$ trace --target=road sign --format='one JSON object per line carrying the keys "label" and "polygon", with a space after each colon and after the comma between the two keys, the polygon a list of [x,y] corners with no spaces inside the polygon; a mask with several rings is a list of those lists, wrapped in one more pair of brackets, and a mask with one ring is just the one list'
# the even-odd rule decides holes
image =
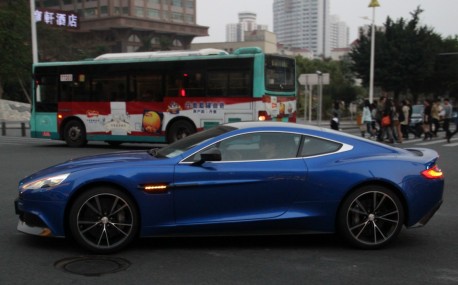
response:
{"label": "road sign", "polygon": [[316,74],[318,73],[313,73],[309,74],[301,74],[298,79],[299,83],[302,85],[319,85],[320,83],[324,85],[328,85],[330,82],[330,74],[328,73]]}

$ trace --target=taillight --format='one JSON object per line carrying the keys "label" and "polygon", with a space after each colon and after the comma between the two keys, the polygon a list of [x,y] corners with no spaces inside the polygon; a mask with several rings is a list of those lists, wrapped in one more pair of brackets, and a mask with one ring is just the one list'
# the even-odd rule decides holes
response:
{"label": "taillight", "polygon": [[258,114],[258,120],[261,121],[266,121],[267,119],[267,117],[268,115],[266,111],[259,111]]}
{"label": "taillight", "polygon": [[425,178],[430,179],[441,179],[444,177],[443,173],[440,168],[436,165],[434,165],[434,166],[421,172],[421,173]]}

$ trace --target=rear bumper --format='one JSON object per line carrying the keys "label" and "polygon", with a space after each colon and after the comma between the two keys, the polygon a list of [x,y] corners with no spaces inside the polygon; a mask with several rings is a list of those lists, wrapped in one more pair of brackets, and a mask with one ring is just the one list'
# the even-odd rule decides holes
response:
{"label": "rear bumper", "polygon": [[425,215],[415,224],[411,226],[411,228],[420,227],[421,227],[427,224],[429,221],[434,215],[441,206],[443,201],[441,200],[440,202]]}

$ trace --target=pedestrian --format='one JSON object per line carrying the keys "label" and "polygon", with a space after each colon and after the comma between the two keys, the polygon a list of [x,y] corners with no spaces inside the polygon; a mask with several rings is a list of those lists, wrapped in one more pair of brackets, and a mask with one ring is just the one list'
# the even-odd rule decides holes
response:
{"label": "pedestrian", "polygon": [[339,130],[339,117],[338,113],[334,111],[331,119],[330,124],[331,129],[335,130]]}
{"label": "pedestrian", "polygon": [[377,124],[376,115],[377,117],[377,102],[375,99],[371,105],[371,113],[372,121],[371,126],[374,133],[374,136],[378,137],[378,136],[380,129],[378,125]]}
{"label": "pedestrian", "polygon": [[379,141],[383,141],[384,139],[383,135],[384,135],[382,123],[382,117],[385,109],[386,97],[382,96],[377,104],[376,115],[375,117],[380,130],[378,134],[377,139]]}
{"label": "pedestrian", "polygon": [[437,133],[440,126],[440,115],[442,111],[442,107],[440,103],[440,100],[434,100],[434,101],[431,107],[431,127],[432,127],[431,131],[434,137],[437,137]]}
{"label": "pedestrian", "polygon": [[409,137],[409,131],[410,113],[410,109],[409,105],[408,100],[402,100],[402,104],[400,116],[400,121],[402,137],[405,139],[408,139]]}
{"label": "pedestrian", "polygon": [[433,135],[431,131],[432,120],[431,116],[432,108],[432,104],[430,100],[429,99],[425,99],[424,102],[423,121],[423,128],[424,136],[423,140],[432,139]]}
{"label": "pedestrian", "polygon": [[450,143],[451,138],[458,132],[458,119],[455,119],[455,129],[452,133],[449,129],[449,131],[446,135],[447,142]]}
{"label": "pedestrian", "polygon": [[381,133],[382,142],[386,136],[388,143],[395,143],[396,139],[393,127],[394,123],[394,116],[393,118],[394,112],[394,108],[393,110],[394,105],[392,100],[390,100],[386,99],[385,102],[383,111],[382,116],[381,125],[382,129]]}
{"label": "pedestrian", "polygon": [[[372,128],[372,115],[370,106],[371,106],[370,102],[366,99],[364,102],[362,117],[362,122],[369,136],[369,138],[373,138],[374,136],[374,132]],[[362,131],[362,137],[365,137],[365,132],[363,128]]]}
{"label": "pedestrian", "polygon": [[393,134],[394,140],[398,142],[398,143],[402,143],[403,142],[403,138],[401,128],[401,124],[400,124],[404,119],[404,115],[401,108],[397,102],[396,101],[392,101],[393,105],[392,107],[392,111],[393,125],[392,123],[393,130]]}
{"label": "pedestrian", "polygon": [[450,122],[452,118],[452,113],[453,109],[452,106],[451,106],[448,98],[446,98],[444,99],[443,112],[443,130],[445,131],[446,137],[447,138],[450,133]]}

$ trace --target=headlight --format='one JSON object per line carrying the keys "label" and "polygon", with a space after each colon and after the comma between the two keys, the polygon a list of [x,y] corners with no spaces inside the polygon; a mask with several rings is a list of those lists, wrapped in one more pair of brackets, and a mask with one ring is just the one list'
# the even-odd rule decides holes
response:
{"label": "headlight", "polygon": [[26,184],[22,185],[21,188],[23,190],[27,190],[44,189],[54,187],[60,185],[70,174],[71,173],[67,173],[65,174],[61,174],[56,176],[41,178],[43,179],[36,180]]}

